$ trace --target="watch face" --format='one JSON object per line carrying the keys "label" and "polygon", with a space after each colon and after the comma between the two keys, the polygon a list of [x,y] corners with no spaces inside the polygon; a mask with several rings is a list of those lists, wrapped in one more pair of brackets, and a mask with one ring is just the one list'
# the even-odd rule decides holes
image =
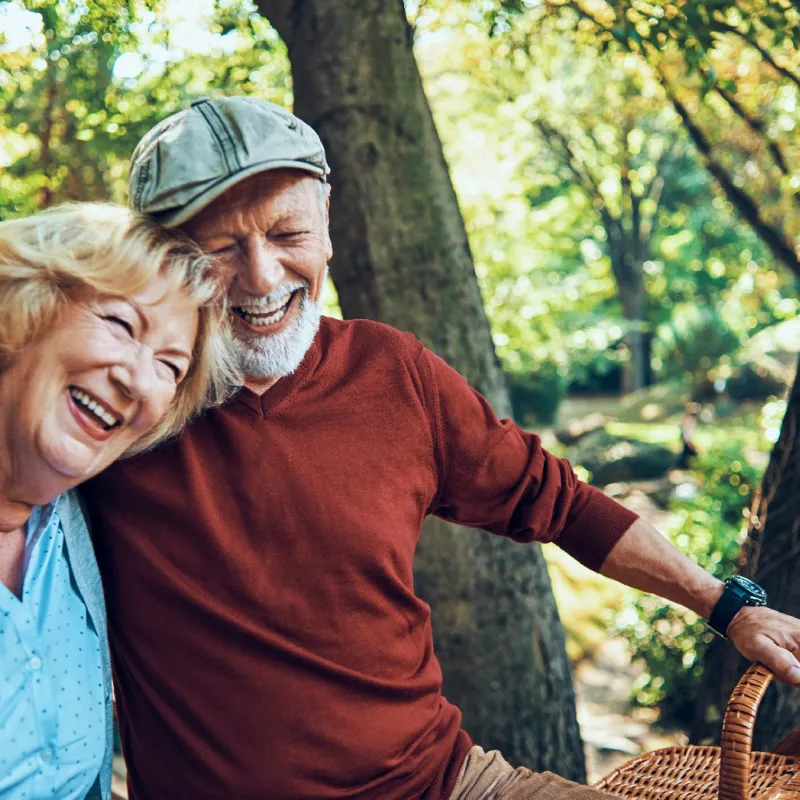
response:
{"label": "watch face", "polygon": [[760,586],[747,578],[737,575],[731,577],[730,581],[736,584],[753,597],[756,601],[766,602],[766,591]]}

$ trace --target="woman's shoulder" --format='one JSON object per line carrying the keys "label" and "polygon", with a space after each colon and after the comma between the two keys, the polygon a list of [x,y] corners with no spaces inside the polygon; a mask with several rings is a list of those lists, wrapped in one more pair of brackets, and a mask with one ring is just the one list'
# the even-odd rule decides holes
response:
{"label": "woman's shoulder", "polygon": [[66,529],[69,525],[70,529],[84,529],[88,534],[88,519],[84,502],[76,490],[72,489],[58,497],[56,501],[56,509],[62,524]]}

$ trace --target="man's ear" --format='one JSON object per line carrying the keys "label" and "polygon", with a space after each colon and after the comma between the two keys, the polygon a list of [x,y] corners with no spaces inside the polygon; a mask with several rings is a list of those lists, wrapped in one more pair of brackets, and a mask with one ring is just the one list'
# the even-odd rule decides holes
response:
{"label": "man's ear", "polygon": [[325,244],[326,252],[326,261],[330,261],[333,253],[332,248],[332,244],[330,236],[330,217],[329,213],[330,207],[331,185],[326,181],[324,185],[325,197],[325,224],[326,240]]}

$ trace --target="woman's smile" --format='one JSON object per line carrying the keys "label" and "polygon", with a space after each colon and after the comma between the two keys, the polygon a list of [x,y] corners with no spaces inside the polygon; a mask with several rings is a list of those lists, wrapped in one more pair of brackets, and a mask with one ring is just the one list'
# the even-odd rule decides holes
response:
{"label": "woman's smile", "polygon": [[93,438],[99,441],[106,441],[123,423],[123,415],[89,391],[75,386],[69,386],[66,391],[66,399],[73,416],[80,426]]}

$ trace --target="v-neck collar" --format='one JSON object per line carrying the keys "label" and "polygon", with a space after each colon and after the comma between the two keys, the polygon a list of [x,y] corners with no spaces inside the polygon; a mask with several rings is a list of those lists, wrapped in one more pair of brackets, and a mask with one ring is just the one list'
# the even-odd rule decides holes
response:
{"label": "v-neck collar", "polygon": [[233,396],[233,401],[240,403],[263,418],[293,389],[308,375],[314,371],[321,359],[321,348],[319,331],[314,338],[300,365],[292,374],[281,378],[261,395],[244,386]]}

